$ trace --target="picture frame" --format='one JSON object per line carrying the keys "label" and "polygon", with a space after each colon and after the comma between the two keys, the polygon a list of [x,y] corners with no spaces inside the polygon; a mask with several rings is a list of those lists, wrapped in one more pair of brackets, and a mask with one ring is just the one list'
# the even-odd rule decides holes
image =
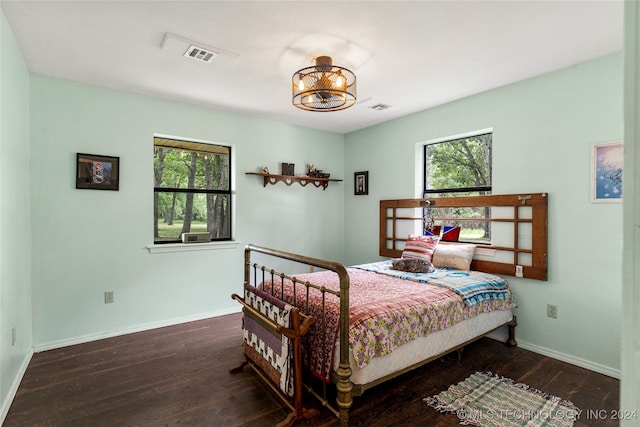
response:
{"label": "picture frame", "polygon": [[354,195],[368,195],[369,186],[368,185],[368,171],[363,171],[359,172],[354,172]]}
{"label": "picture frame", "polygon": [[624,150],[623,141],[612,141],[608,142],[592,144],[591,151],[591,202],[598,203],[603,203],[622,202],[623,198],[623,172]]}
{"label": "picture frame", "polygon": [[281,175],[286,176],[294,176],[295,174],[295,164],[293,163],[288,163],[282,162],[281,165]]}
{"label": "picture frame", "polygon": [[118,157],[80,153],[77,153],[76,160],[76,189],[83,189],[106,190],[119,191],[119,174],[120,158]]}

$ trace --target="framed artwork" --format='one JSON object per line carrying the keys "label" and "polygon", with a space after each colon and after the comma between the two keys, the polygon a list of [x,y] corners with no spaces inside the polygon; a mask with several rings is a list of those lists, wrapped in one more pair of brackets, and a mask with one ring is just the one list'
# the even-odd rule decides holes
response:
{"label": "framed artwork", "polygon": [[110,190],[119,191],[119,157],[106,156],[89,154],[77,153],[76,164],[76,189],[83,189]]}
{"label": "framed artwork", "polygon": [[354,172],[354,195],[368,195],[368,171],[364,171],[360,172]]}
{"label": "framed artwork", "polygon": [[591,154],[591,202],[621,202],[623,197],[623,171],[624,149],[622,140],[610,142],[593,144]]}

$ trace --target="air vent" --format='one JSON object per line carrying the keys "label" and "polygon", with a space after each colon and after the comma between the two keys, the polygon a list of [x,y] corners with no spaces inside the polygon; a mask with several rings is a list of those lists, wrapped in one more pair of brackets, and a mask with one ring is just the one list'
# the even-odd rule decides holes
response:
{"label": "air vent", "polygon": [[195,60],[202,61],[200,62],[210,63],[218,56],[218,52],[209,51],[193,45],[192,44],[184,55],[185,57],[189,57]]}
{"label": "air vent", "polygon": [[166,53],[177,56],[182,60],[184,57],[193,59],[199,62],[204,62],[218,68],[223,67],[231,67],[238,61],[239,55],[235,53],[225,50],[219,47],[211,46],[199,41],[192,40],[170,33],[165,33],[160,47]]}
{"label": "air vent", "polygon": [[391,108],[391,105],[379,103],[374,105],[367,107],[374,110],[381,111]]}

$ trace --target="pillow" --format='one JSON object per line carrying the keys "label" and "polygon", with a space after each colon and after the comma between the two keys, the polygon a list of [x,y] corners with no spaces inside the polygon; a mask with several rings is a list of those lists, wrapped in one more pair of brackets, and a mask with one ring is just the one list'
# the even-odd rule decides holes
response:
{"label": "pillow", "polygon": [[408,239],[405,244],[405,247],[402,253],[402,258],[422,258],[431,261],[435,249],[438,243],[439,238],[435,236],[423,236],[409,235]]}
{"label": "pillow", "polygon": [[432,259],[433,266],[439,268],[446,268],[469,271],[475,249],[475,245],[471,244],[441,244],[436,247]]}
{"label": "pillow", "polygon": [[456,242],[459,240],[459,236],[461,229],[459,226],[444,226],[444,232],[443,230],[442,240],[445,241]]}
{"label": "pillow", "polygon": [[435,226],[435,225],[429,228],[425,228],[424,233],[427,236],[436,236],[436,237],[440,236],[441,228],[441,226],[439,225]]}
{"label": "pillow", "polygon": [[397,270],[408,272],[417,273],[430,273],[436,270],[435,269],[430,261],[423,258],[397,258],[392,260],[392,269]]}

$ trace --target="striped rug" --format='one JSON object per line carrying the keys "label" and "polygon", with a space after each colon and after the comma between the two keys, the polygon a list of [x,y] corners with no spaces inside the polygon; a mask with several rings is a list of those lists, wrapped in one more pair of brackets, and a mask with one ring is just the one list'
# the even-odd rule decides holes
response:
{"label": "striped rug", "polygon": [[460,424],[487,427],[514,427],[518,426],[557,427],[570,427],[578,417],[581,411],[569,401],[565,401],[558,397],[552,396],[521,383],[516,383],[511,379],[498,376],[488,372],[477,372],[465,380],[434,396],[423,399],[426,403],[442,413],[455,413],[460,420]]}

